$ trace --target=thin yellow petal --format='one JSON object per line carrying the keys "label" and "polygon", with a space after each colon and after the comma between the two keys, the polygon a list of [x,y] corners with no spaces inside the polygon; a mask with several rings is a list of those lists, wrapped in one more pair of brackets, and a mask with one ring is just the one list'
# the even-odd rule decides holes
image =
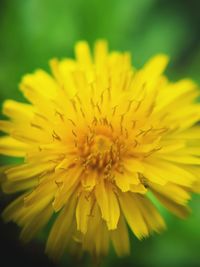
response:
{"label": "thin yellow petal", "polygon": [[78,62],[80,63],[81,67],[82,67],[86,68],[92,64],[91,54],[90,53],[90,49],[88,43],[84,41],[79,41],[81,42],[78,42],[75,48],[76,56]]}
{"label": "thin yellow petal", "polygon": [[73,221],[75,210],[76,200],[77,199],[73,198],[72,199],[68,205],[62,210],[55,222],[52,228],[46,244],[46,252],[48,253],[49,257],[56,259],[60,258],[64,251],[67,245],[70,241],[72,237],[74,224],[73,225]]}
{"label": "thin yellow petal", "polygon": [[19,141],[14,139],[14,138],[7,136],[0,138],[0,154],[6,155],[9,156],[20,157],[24,157],[26,155],[28,148],[29,147],[25,144]]}
{"label": "thin yellow petal", "polygon": [[116,230],[110,232],[112,242],[115,250],[118,256],[120,256],[120,257],[128,255],[130,251],[129,236],[127,226],[125,221],[122,215],[121,214],[119,221],[118,226]]}
{"label": "thin yellow petal", "polygon": [[139,206],[144,219],[148,227],[150,233],[153,231],[159,232],[165,229],[166,227],[165,223],[162,217],[154,206],[148,198],[140,195],[135,196],[135,198],[137,202],[138,206]]}
{"label": "thin yellow petal", "polygon": [[190,213],[190,209],[186,206],[181,205],[174,202],[170,199],[156,192],[154,192],[154,193],[157,198],[169,211],[173,213],[177,216],[183,219],[185,219]]}
{"label": "thin yellow petal", "polygon": [[141,239],[144,237],[148,236],[149,234],[148,228],[142,215],[140,208],[139,208],[137,203],[134,198],[134,193],[122,193],[124,194],[120,194],[119,198],[122,211],[131,229],[138,238]]}
{"label": "thin yellow petal", "polygon": [[118,201],[114,192],[110,185],[105,184],[103,180],[101,180],[97,186],[96,184],[95,192],[97,201],[100,208],[101,209],[102,217],[107,223],[108,229],[111,230],[116,229],[119,218],[120,213]]}
{"label": "thin yellow petal", "polygon": [[50,205],[46,207],[45,208],[42,212],[32,219],[26,223],[26,224],[23,228],[20,234],[20,238],[24,241],[22,242],[29,242],[40,230],[42,228],[47,224],[51,217],[53,213],[53,210],[51,205]]}
{"label": "thin yellow petal", "polygon": [[93,199],[90,197],[89,197],[87,192],[82,192],[80,196],[79,195],[78,203],[76,209],[76,216],[77,226],[77,230],[79,230],[84,234],[86,233],[87,229],[89,216],[91,216],[91,210],[93,202]]}

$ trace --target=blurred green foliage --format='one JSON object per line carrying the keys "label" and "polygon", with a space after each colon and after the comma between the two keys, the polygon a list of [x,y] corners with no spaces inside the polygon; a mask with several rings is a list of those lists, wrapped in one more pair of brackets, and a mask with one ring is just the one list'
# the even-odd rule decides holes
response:
{"label": "blurred green foliage", "polygon": [[[15,0],[11,1],[1,0],[0,5],[0,103],[7,98],[22,100],[23,98],[17,88],[23,74],[33,71],[38,68],[48,69],[48,61],[53,57],[63,58],[73,56],[73,47],[77,40],[85,39],[92,45],[95,40],[99,38],[108,39],[111,49],[131,51],[134,65],[138,68],[153,54],[162,52],[166,53],[172,58],[167,73],[171,79],[175,80],[185,76],[192,77],[195,81],[200,82],[200,18],[199,14],[200,6],[200,1],[188,0],[103,0],[99,1],[95,0]],[[168,224],[168,231],[160,235],[155,235],[144,241],[139,241],[131,235],[132,251],[131,256],[124,259],[118,259],[112,251],[105,260],[102,266],[124,266],[169,267],[200,266],[199,250],[200,246],[200,201],[198,196],[194,196],[191,202],[193,213],[187,221],[181,221],[171,215],[164,214]]]}

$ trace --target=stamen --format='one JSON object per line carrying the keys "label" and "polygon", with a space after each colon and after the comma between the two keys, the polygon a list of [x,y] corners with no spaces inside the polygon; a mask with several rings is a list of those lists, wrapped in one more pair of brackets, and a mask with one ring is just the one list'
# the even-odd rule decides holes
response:
{"label": "stamen", "polygon": [[153,130],[153,126],[150,127],[150,128],[143,133],[143,136],[147,135],[147,134]]}
{"label": "stamen", "polygon": [[74,126],[76,127],[76,125],[74,121],[72,119],[68,118],[68,119],[73,125]]}
{"label": "stamen", "polygon": [[95,109],[95,105],[92,98],[90,98],[90,102],[93,109]]}
{"label": "stamen", "polygon": [[92,122],[93,125],[96,126],[98,122],[97,118],[95,116]]}
{"label": "stamen", "polygon": [[134,111],[137,112],[141,105],[142,101],[142,100],[138,101],[134,101],[137,102],[137,106],[136,106]]}
{"label": "stamen", "polygon": [[53,130],[53,135],[52,133],[53,140],[56,140],[61,141],[61,139],[57,133],[56,134],[55,130]]}
{"label": "stamen", "polygon": [[128,105],[126,113],[127,112],[129,112],[131,108],[133,101],[134,100],[130,100]]}
{"label": "stamen", "polygon": [[82,107],[80,107],[80,110],[83,117],[84,119],[86,117],[84,112],[83,111]]}
{"label": "stamen", "polygon": [[108,99],[110,102],[111,98],[111,88],[109,87],[107,88],[108,94]]}
{"label": "stamen", "polygon": [[158,151],[162,149],[162,147],[157,147],[159,148],[155,148],[150,151],[143,156],[145,158],[149,157],[149,156]]}
{"label": "stamen", "polygon": [[137,120],[136,122],[136,120],[132,120],[132,129],[134,129],[136,125]]}
{"label": "stamen", "polygon": [[106,117],[103,118],[103,123],[104,125],[108,125],[108,121]]}
{"label": "stamen", "polygon": [[145,130],[139,129],[140,132],[135,136],[138,137],[144,134],[145,132]]}
{"label": "stamen", "polygon": [[101,95],[100,99],[101,97],[101,101],[100,102],[102,106],[103,102],[105,90],[103,91],[102,91]]}
{"label": "stamen", "polygon": [[75,97],[76,97],[80,105],[82,105],[82,103],[80,97],[79,98],[78,93],[76,93]]}
{"label": "stamen", "polygon": [[110,121],[109,126],[112,132],[114,131],[113,127]]}
{"label": "stamen", "polygon": [[44,130],[41,126],[33,123],[30,123],[31,127],[32,127],[36,128],[40,130]]}
{"label": "stamen", "polygon": [[48,119],[44,116],[41,114],[35,112],[34,114],[39,117],[46,121],[48,121]]}
{"label": "stamen", "polygon": [[100,114],[102,114],[100,107],[99,106],[97,102],[96,105],[96,106]]}
{"label": "stamen", "polygon": [[116,110],[118,106],[117,104],[116,106],[115,106],[112,108],[113,110],[112,116],[114,116],[116,112]]}
{"label": "stamen", "polygon": [[138,146],[138,144],[139,144],[137,140],[135,138],[134,143],[134,148]]}
{"label": "stamen", "polygon": [[57,114],[64,123],[64,114],[63,114],[56,110],[55,113],[56,116]]}
{"label": "stamen", "polygon": [[55,183],[58,187],[59,189],[63,184],[64,182],[63,181],[59,181],[55,180]]}
{"label": "stamen", "polygon": [[72,134],[76,137],[77,137],[77,134],[73,131],[75,130],[72,130]]}
{"label": "stamen", "polygon": [[75,112],[77,113],[76,102],[74,99],[70,99],[70,101],[73,107]]}

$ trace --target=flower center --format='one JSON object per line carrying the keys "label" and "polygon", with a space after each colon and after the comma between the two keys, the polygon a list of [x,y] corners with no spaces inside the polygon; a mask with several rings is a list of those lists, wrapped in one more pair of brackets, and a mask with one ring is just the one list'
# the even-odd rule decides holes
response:
{"label": "flower center", "polygon": [[94,152],[98,151],[98,152],[103,154],[110,150],[111,148],[112,143],[110,139],[107,137],[102,135],[99,135],[95,136],[93,143],[92,147],[91,145],[91,150]]}
{"label": "flower center", "polygon": [[81,163],[83,167],[87,170],[92,169],[105,174],[111,173],[112,170],[117,168],[119,164],[122,153],[123,148],[122,141],[120,141],[118,137],[116,137],[112,134],[107,129],[103,128],[105,129],[100,129],[93,132],[87,135],[83,138],[80,146],[79,147],[79,154],[81,159]]}

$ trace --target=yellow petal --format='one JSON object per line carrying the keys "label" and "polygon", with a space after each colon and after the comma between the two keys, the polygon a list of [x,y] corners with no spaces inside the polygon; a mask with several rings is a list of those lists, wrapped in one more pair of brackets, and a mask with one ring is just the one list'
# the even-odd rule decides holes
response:
{"label": "yellow petal", "polygon": [[25,144],[19,141],[14,139],[14,138],[7,136],[0,138],[0,154],[6,155],[9,156],[19,157],[23,157],[25,156],[28,149],[28,145]]}
{"label": "yellow petal", "polygon": [[118,173],[116,174],[114,180],[115,178],[116,185],[123,191],[121,192],[125,192],[129,191],[132,185],[137,185],[139,182],[138,175],[137,173],[127,174],[126,172],[124,173]]}
{"label": "yellow petal", "polygon": [[9,121],[0,120],[0,130],[6,133],[11,133],[13,130],[13,123],[12,123]]}
{"label": "yellow petal", "polygon": [[79,41],[81,42],[78,42],[75,48],[75,51],[77,60],[80,64],[80,66],[87,69],[88,66],[91,66],[92,62],[91,56],[90,53],[90,49],[88,43],[84,41]]}
{"label": "yellow petal", "polygon": [[10,100],[6,100],[3,105],[3,113],[7,116],[8,116],[12,119],[21,123],[32,119],[34,114],[34,107],[28,104],[22,103],[16,101]]}
{"label": "yellow petal", "polygon": [[86,233],[87,229],[89,216],[91,215],[91,210],[93,202],[92,197],[87,195],[89,194],[88,193],[83,191],[79,197],[78,202],[76,209],[76,214],[77,230],[79,230],[84,234]]}
{"label": "yellow petal", "polygon": [[94,187],[96,185],[97,179],[99,177],[95,177],[98,175],[94,172],[90,172],[90,173],[85,175],[81,178],[81,182],[84,189],[84,190],[91,191]]}
{"label": "yellow petal", "polygon": [[183,219],[185,219],[190,213],[190,209],[186,206],[181,205],[174,202],[170,199],[166,197],[165,196],[158,193],[159,192],[154,192],[154,194],[157,198],[169,211],[173,213],[177,216]]}
{"label": "yellow petal", "polygon": [[167,184],[165,183],[169,181],[185,186],[191,186],[192,184],[196,179],[191,173],[176,165],[166,161],[158,159],[152,159],[145,163],[144,162],[145,169],[144,176],[148,178],[151,182],[156,183],[157,183],[161,185]]}
{"label": "yellow petal", "polygon": [[121,207],[121,209],[131,229],[138,238],[141,239],[144,237],[148,236],[149,234],[148,228],[144,219],[141,211],[140,208],[135,200],[134,195],[134,193],[128,193],[121,193],[119,196],[120,203]]}
{"label": "yellow petal", "polygon": [[9,168],[6,172],[6,174],[8,178],[8,180],[10,180],[14,181],[27,179],[31,177],[38,176],[41,174],[49,172],[54,169],[55,163],[53,162],[44,162],[40,161],[40,163],[36,162],[27,163],[19,165],[15,167]]}
{"label": "yellow petal", "polygon": [[130,191],[133,192],[137,193],[144,194],[148,191],[147,190],[144,185],[140,183],[141,184],[135,185],[131,185],[130,187]]}
{"label": "yellow petal", "polygon": [[75,224],[74,219],[75,208],[76,202],[76,198],[72,198],[72,199],[68,205],[60,212],[52,228],[47,241],[46,248],[46,252],[48,253],[49,257],[56,259],[60,258],[64,251],[68,243],[71,241]]}
{"label": "yellow petal", "polygon": [[135,199],[137,202],[138,206],[139,206],[144,219],[148,227],[150,233],[153,231],[159,232],[165,229],[166,227],[165,223],[162,217],[154,206],[148,198],[140,195],[136,195],[135,198]]}
{"label": "yellow petal", "polygon": [[34,179],[30,179],[15,181],[11,181],[7,180],[2,183],[2,188],[3,192],[7,193],[8,194],[14,193],[20,191],[24,191],[30,188],[32,188],[38,184],[38,183],[37,179],[33,178]]}
{"label": "yellow petal", "polygon": [[107,42],[103,40],[100,40],[96,42],[95,45],[94,53],[95,63],[96,64],[98,69],[102,70],[103,66],[104,68],[107,60],[108,52],[108,46]]}
{"label": "yellow petal", "polygon": [[129,235],[126,223],[122,215],[121,214],[119,221],[118,226],[116,230],[110,231],[110,234],[113,246],[117,254],[117,255],[121,257],[129,254],[130,252]]}
{"label": "yellow petal", "polygon": [[42,228],[48,223],[53,213],[53,210],[51,205],[48,205],[43,211],[26,223],[22,230],[20,234],[20,238],[24,241],[22,242],[29,242],[39,231]]}
{"label": "yellow petal", "polygon": [[97,230],[95,238],[95,253],[99,258],[99,256],[103,256],[107,255],[109,248],[109,237],[108,230],[104,222],[102,221],[101,220]]}
{"label": "yellow petal", "polygon": [[104,180],[100,180],[99,182],[100,183],[96,185],[95,192],[96,198],[102,214],[102,218],[107,222],[108,228],[110,230],[116,229],[119,218],[120,213],[118,201],[114,192],[113,191],[113,190],[109,184],[105,184]]}
{"label": "yellow petal", "polygon": [[145,64],[144,69],[142,69],[142,72],[144,81],[149,89],[154,89],[155,85],[158,80],[159,76],[162,74],[165,69],[167,65],[169,60],[168,56],[167,56],[163,54],[159,54],[161,55],[157,55],[151,59]]}
{"label": "yellow petal", "polygon": [[151,189],[154,193],[156,192],[161,195],[169,199],[171,199],[171,201],[178,203],[176,204],[184,205],[187,203],[190,198],[190,195],[186,188],[185,188],[173,183],[168,183],[164,186],[161,186],[157,184],[150,183],[149,185]]}
{"label": "yellow petal", "polygon": [[10,220],[14,220],[19,217],[22,212],[24,204],[24,198],[27,193],[23,194],[19,197],[17,198],[7,206],[3,212],[2,217],[3,215],[3,219],[7,222],[12,221]]}
{"label": "yellow petal", "polygon": [[63,172],[59,174],[57,179],[55,181],[58,187],[56,192],[55,197],[53,204],[53,207],[56,212],[60,210],[68,201],[70,199],[71,195],[75,194],[76,189],[78,184],[79,184],[80,178],[80,174],[81,170],[77,169],[74,170],[70,172]]}
{"label": "yellow petal", "polygon": [[178,163],[190,165],[190,164],[193,165],[200,165],[200,158],[192,156],[187,155],[187,154],[185,155],[177,153],[175,155],[175,153],[170,155],[169,154],[163,155],[162,154],[161,158],[174,163]]}

